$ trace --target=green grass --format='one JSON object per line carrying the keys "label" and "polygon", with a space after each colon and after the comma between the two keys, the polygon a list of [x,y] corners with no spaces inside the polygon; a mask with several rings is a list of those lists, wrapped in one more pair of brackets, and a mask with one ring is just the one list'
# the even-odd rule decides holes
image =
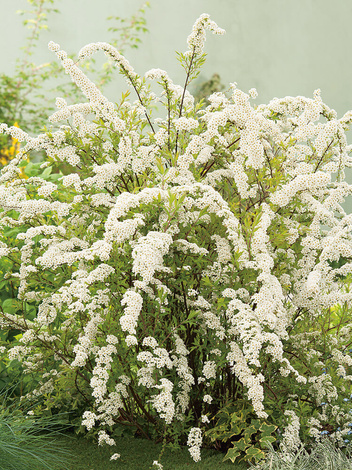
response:
{"label": "green grass", "polygon": [[[157,445],[147,440],[130,437],[116,438],[117,445],[113,447],[100,447],[83,437],[68,434],[57,438],[57,445],[70,451],[74,456],[68,466],[60,468],[60,470],[149,470],[154,460],[157,460],[162,447],[161,443]],[[346,456],[327,440],[314,446],[312,452],[308,453],[303,448],[293,457],[291,461],[287,461],[281,453],[269,449],[268,460],[262,464],[261,470],[352,470],[352,460]],[[176,451],[166,448],[160,462],[165,470],[220,470],[224,469],[241,470],[248,469],[247,465],[234,465],[229,461],[222,463],[223,454],[214,450],[201,449],[202,460],[196,463],[192,460],[186,447]],[[115,452],[120,454],[121,458],[115,461],[110,461],[110,456]]]}
{"label": "green grass", "polygon": [[63,449],[57,446],[55,437],[58,433],[49,429],[47,433],[43,433],[44,426],[41,426],[40,433],[32,423],[27,423],[22,420],[18,421],[12,417],[10,424],[3,420],[0,423],[0,470],[51,470],[58,469],[62,462],[70,462],[69,454]]}
{"label": "green grass", "polygon": [[[147,470],[152,466],[153,461],[158,459],[162,446],[161,444],[155,444],[145,439],[140,439],[129,437],[121,437],[116,439],[116,447],[104,446],[101,447],[82,437],[78,437],[73,434],[63,436],[57,436],[56,441],[59,448],[65,448],[74,455],[67,467],[59,468],[61,470]],[[196,464],[192,459],[186,447],[181,450],[176,451],[166,448],[160,462],[163,466],[164,470],[208,470],[221,469],[243,470],[247,468],[246,466],[234,465],[229,461],[222,463],[223,454],[214,450],[202,449],[201,454],[202,460]],[[122,457],[115,461],[110,461],[110,456],[114,453],[119,453]]]}
{"label": "green grass", "polygon": [[9,393],[5,392],[0,395],[0,470],[32,470],[43,469],[50,470],[57,469],[64,462],[68,462],[66,451],[56,445],[56,438],[59,437],[62,430],[67,429],[67,425],[63,424],[62,420],[64,416],[35,417],[25,413],[29,411],[23,403],[24,410],[20,408],[20,403],[11,401],[8,397]]}

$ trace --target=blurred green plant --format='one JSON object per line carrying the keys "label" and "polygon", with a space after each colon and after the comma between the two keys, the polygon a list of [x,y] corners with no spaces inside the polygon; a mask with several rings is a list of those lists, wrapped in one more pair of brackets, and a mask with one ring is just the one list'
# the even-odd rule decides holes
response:
{"label": "blurred green plant", "polygon": [[60,445],[56,444],[55,437],[61,435],[63,430],[68,426],[65,414],[50,416],[44,416],[36,417],[33,409],[28,408],[25,402],[11,401],[11,396],[12,392],[15,387],[11,387],[6,393],[2,393],[0,397],[0,466],[1,470],[40,470],[45,469],[50,470],[67,468],[71,455],[72,454]]}
{"label": "blurred green plant", "polygon": [[198,103],[202,100],[204,101],[203,105],[208,106],[210,103],[208,98],[211,94],[215,93],[220,92],[225,89],[225,85],[221,81],[220,74],[214,73],[210,79],[199,84],[195,91],[194,98],[196,103]]}
{"label": "blurred green plant", "polygon": [[[51,7],[55,0],[27,0],[27,3],[33,8],[30,10],[18,10],[16,13],[29,16],[24,19],[23,24],[30,32],[26,39],[25,45],[21,48],[24,54],[16,60],[15,74],[11,76],[4,74],[0,74],[0,120],[7,123],[8,125],[12,125],[16,122],[28,130],[28,132],[34,132],[38,131],[47,117],[47,103],[38,105],[38,101],[39,95],[36,95],[37,90],[41,88],[44,81],[51,76],[50,63],[45,63],[38,65],[34,63],[30,60],[38,43],[41,31],[48,29],[47,20],[48,16],[52,13],[58,13],[57,9]],[[1,145],[0,149],[5,146],[4,137],[2,136]]]}
{"label": "blurred green plant", "polygon": [[[41,130],[47,119],[48,114],[53,108],[51,103],[54,90],[60,92],[63,98],[75,101],[81,96],[80,92],[74,84],[67,81],[63,70],[55,61],[37,64],[31,60],[40,38],[42,31],[49,30],[48,19],[54,13],[59,13],[58,9],[54,7],[56,0],[26,0],[31,8],[27,10],[17,10],[18,14],[25,16],[23,24],[30,32],[22,49],[23,53],[16,61],[15,73],[11,76],[6,74],[0,74],[0,122],[5,122],[10,126],[17,122],[21,128],[30,133],[36,133]],[[113,20],[114,24],[107,30],[117,34],[109,40],[122,53],[129,48],[137,48],[141,41],[140,35],[148,32],[145,19],[146,9],[150,6],[150,2],[143,2],[137,12],[128,18],[113,16],[108,17],[108,20]],[[95,81],[101,89],[113,79],[113,66],[111,61],[107,61],[100,69],[96,66],[95,59],[85,61],[84,68],[94,74]],[[0,139],[0,156],[6,155],[6,149],[12,145],[8,136],[1,134]],[[65,77],[64,82],[50,89],[46,88],[44,93],[39,93],[47,83]]]}

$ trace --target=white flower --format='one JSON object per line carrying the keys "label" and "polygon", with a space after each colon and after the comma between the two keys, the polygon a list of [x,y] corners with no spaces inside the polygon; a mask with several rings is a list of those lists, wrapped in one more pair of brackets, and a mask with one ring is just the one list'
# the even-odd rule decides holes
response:
{"label": "white flower", "polygon": [[106,339],[107,343],[112,344],[117,344],[118,342],[118,340],[116,336],[114,335],[107,335]]}
{"label": "white flower", "polygon": [[211,403],[213,399],[210,395],[206,394],[205,396],[204,394],[203,401],[203,402],[211,404]]}
{"label": "white flower", "polygon": [[130,347],[138,344],[138,342],[137,338],[133,335],[127,335],[125,339],[126,343],[127,346]]}
{"label": "white flower", "polygon": [[158,470],[163,470],[163,465],[161,464],[157,461],[153,461],[152,467],[156,467],[154,468]]}
{"label": "white flower", "polygon": [[288,426],[285,429],[282,437],[282,441],[280,445],[281,450],[285,453],[291,453],[297,451],[301,443],[299,435],[300,425],[299,419],[295,412],[291,410],[285,410],[284,414],[290,418]]}
{"label": "white flower", "polygon": [[216,378],[216,363],[213,361],[207,361],[204,363],[203,370],[203,374],[206,379],[215,378]]}

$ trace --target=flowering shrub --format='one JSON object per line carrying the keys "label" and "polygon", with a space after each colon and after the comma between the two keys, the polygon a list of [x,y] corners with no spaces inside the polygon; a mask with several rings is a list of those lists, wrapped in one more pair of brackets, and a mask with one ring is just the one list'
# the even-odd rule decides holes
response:
{"label": "flowering shrub", "polygon": [[[51,97],[53,93],[52,87],[41,95],[35,94],[40,90],[44,90],[47,80],[58,79],[65,75],[64,70],[54,61],[50,63],[37,64],[32,62],[33,52],[40,42],[40,37],[43,31],[49,29],[50,18],[53,13],[60,13],[54,7],[57,2],[53,0],[26,0],[30,10],[16,11],[25,17],[23,24],[30,32],[22,49],[22,57],[17,58],[15,72],[12,76],[0,74],[0,122],[5,122],[9,125],[19,126],[32,135],[39,132],[47,122],[48,112],[54,109]],[[137,12],[129,18],[111,17],[107,19],[113,21],[112,26],[108,30],[114,34],[115,38],[111,37],[110,42],[121,51],[131,48],[137,48],[141,40],[139,36],[143,33],[147,32],[145,15],[149,2],[143,2]],[[4,258],[0,264],[0,303],[11,307],[17,295],[17,290],[11,279],[5,280],[3,276],[8,269],[9,260]],[[15,156],[19,148],[18,140],[6,134],[0,134],[0,168]],[[100,88],[108,84],[112,79],[114,67],[111,61],[107,61],[100,71],[93,61],[85,61],[85,66],[98,82]],[[19,383],[19,388],[23,387],[23,380],[13,373],[19,369],[19,363],[13,368],[14,364],[9,368],[5,361],[0,361],[0,390],[8,387],[13,380]],[[74,83],[69,81],[60,85],[55,83],[55,93],[63,92],[66,99],[71,102],[75,102],[81,97],[81,93]],[[1,339],[16,337],[18,330],[0,331]],[[26,173],[21,169],[21,177],[34,176],[32,162],[27,166]],[[38,161],[43,159],[43,152],[30,152],[31,160]],[[56,170],[57,174],[71,172],[70,166],[66,170],[66,164],[62,163]],[[28,156],[23,165],[30,161]],[[54,174],[51,179],[53,182]]]}
{"label": "flowering shrub", "polygon": [[[205,14],[196,21],[188,40],[189,51],[178,56],[187,76],[183,87],[174,84],[165,71],[154,68],[141,77],[115,48],[105,43],[89,44],[79,52],[79,62],[101,50],[113,60],[138,98],[130,103],[127,92],[116,105],[108,101],[72,60],[52,41],[49,46],[88,101],[70,106],[60,97],[50,122],[66,121],[57,131],[49,130],[34,139],[18,128],[1,124],[1,131],[25,143],[0,174],[1,237],[0,256],[12,262],[7,276],[18,288],[17,303],[1,308],[1,327],[22,330],[20,342],[7,350],[9,360],[21,360],[27,374],[42,372],[42,378],[30,396],[43,398],[46,407],[74,406],[82,411],[84,427],[97,432],[99,444],[114,445],[114,433],[119,423],[132,425],[146,437],[177,436],[189,446],[193,460],[199,461],[201,445],[207,440],[218,412],[231,409],[228,426],[216,434],[219,441],[227,439],[228,458],[235,460],[240,449],[248,461],[259,453],[255,440],[279,427],[277,436],[285,453],[299,448],[301,438],[318,440],[327,433],[342,446],[348,438],[351,355],[346,353],[351,342],[349,275],[352,270],[351,217],[339,206],[352,189],[344,180],[344,169],[351,165],[345,132],[352,119],[352,111],[340,118],[322,102],[318,89],[312,99],[287,97],[254,107],[250,104],[257,91],[241,92],[233,82],[229,95],[213,93],[205,110],[196,105],[187,89],[205,59],[203,52],[206,28],[216,34],[225,33]],[[21,179],[18,166],[32,150],[46,151],[46,162],[31,167],[31,177]],[[63,176],[51,174],[63,161],[72,167],[72,173]],[[252,433],[236,425],[239,412],[245,416]],[[160,96],[152,93],[147,80],[156,81],[162,89]],[[154,119],[152,112],[156,104],[165,108],[164,117]],[[228,446],[243,438],[244,448]]]}

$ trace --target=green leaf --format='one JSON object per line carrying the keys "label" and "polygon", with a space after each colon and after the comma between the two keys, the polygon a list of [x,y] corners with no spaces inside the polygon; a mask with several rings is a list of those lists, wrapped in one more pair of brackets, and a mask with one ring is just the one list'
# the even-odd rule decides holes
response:
{"label": "green leaf", "polygon": [[[222,440],[220,441],[226,442],[233,437],[238,435],[238,432],[231,429],[230,431],[226,432],[218,433],[218,435],[217,439]],[[226,426],[225,427],[226,429]]]}
{"label": "green leaf", "polygon": [[44,179],[50,175],[52,171],[52,167],[46,167],[41,176]]}
{"label": "green leaf", "polygon": [[276,441],[276,438],[273,436],[265,436],[258,440],[264,445],[266,445],[268,443],[272,443]]}
{"label": "green leaf", "polygon": [[250,448],[246,450],[246,455],[248,459],[249,460],[253,459],[257,461],[265,458],[265,452],[262,450],[254,446],[251,446]]}
{"label": "green leaf", "polygon": [[249,447],[249,444],[246,442],[244,438],[241,438],[240,440],[233,443],[235,448],[239,450],[244,451]]}
{"label": "green leaf", "polygon": [[251,438],[252,435],[256,433],[257,433],[258,429],[256,429],[256,427],[252,425],[249,425],[245,430],[244,436],[246,440]]}
{"label": "green leaf", "polygon": [[227,460],[231,460],[231,461],[233,464],[239,455],[240,457],[241,452],[237,449],[236,448],[232,448],[230,449],[229,449],[222,462],[224,462]]}
{"label": "green leaf", "polygon": [[26,166],[24,172],[25,170],[25,174],[30,177],[33,176],[40,176],[40,174],[42,171],[43,170],[39,167],[41,166],[43,162],[36,162],[38,163],[29,162]]}
{"label": "green leaf", "polygon": [[15,299],[6,299],[2,304],[2,309],[3,309],[5,313],[10,313],[12,314],[17,312],[21,307],[21,303],[19,300]]}
{"label": "green leaf", "polygon": [[46,177],[47,181],[53,181],[57,182],[62,176],[62,174],[56,173],[52,174],[51,175]]}
{"label": "green leaf", "polygon": [[243,431],[245,428],[245,423],[241,424],[240,423],[236,424],[233,424],[232,422],[231,429],[232,435],[240,435]]}
{"label": "green leaf", "polygon": [[270,424],[263,423],[260,427],[259,429],[262,433],[266,435],[267,434],[269,435],[273,433],[277,428],[277,426],[273,425],[268,425]]}
{"label": "green leaf", "polygon": [[251,421],[251,425],[255,427],[256,430],[260,430],[261,423],[259,419],[252,419]]}
{"label": "green leaf", "polygon": [[9,281],[8,280],[4,280],[0,282],[0,290],[2,289],[9,284]]}
{"label": "green leaf", "polygon": [[194,318],[198,316],[198,312],[194,310],[191,310],[191,311],[188,316],[187,319],[187,321],[189,321]]}
{"label": "green leaf", "polygon": [[231,422],[234,423],[238,421],[245,422],[245,415],[242,410],[232,414],[231,418]]}

